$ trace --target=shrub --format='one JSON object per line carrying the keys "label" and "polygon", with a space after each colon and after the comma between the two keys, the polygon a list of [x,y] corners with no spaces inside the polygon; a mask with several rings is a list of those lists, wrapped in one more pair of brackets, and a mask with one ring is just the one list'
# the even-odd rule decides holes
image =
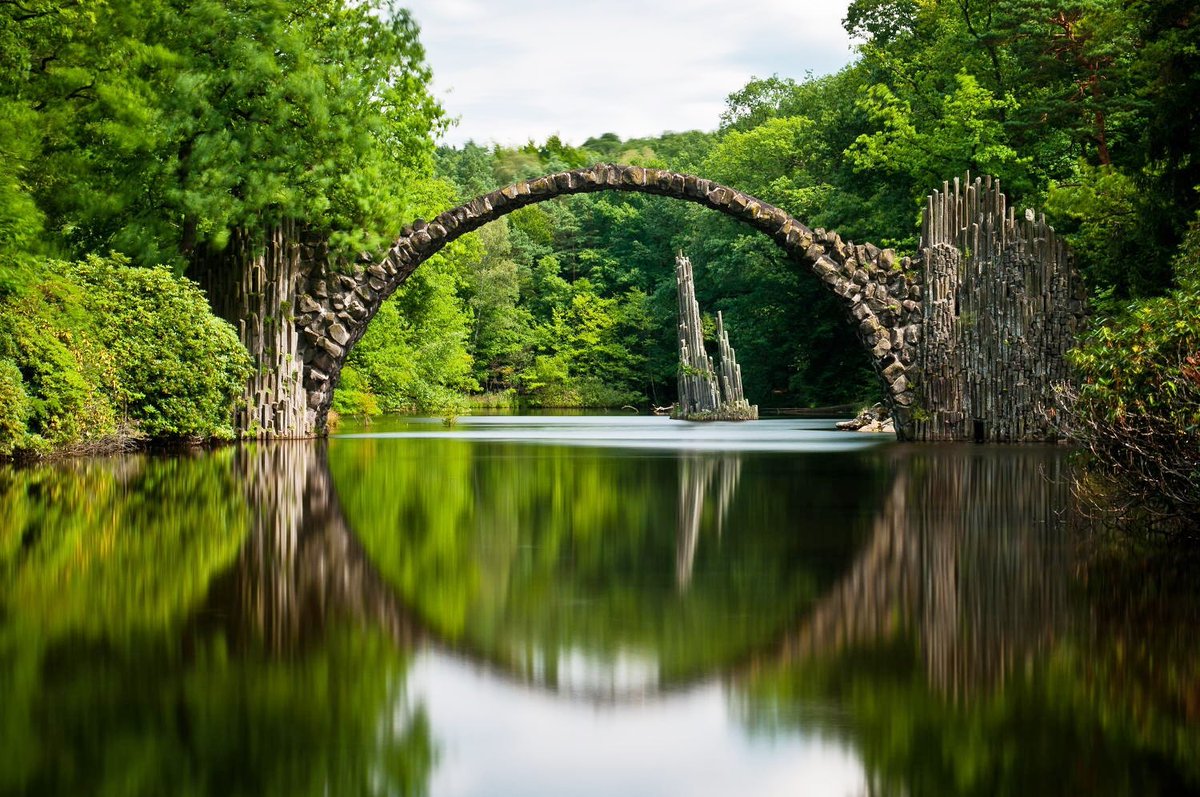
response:
{"label": "shrub", "polygon": [[2,447],[39,451],[91,443],[116,434],[118,427],[118,415],[110,398],[117,388],[117,372],[111,356],[96,340],[91,329],[91,321],[82,309],[83,298],[77,284],[49,275],[23,292],[9,297],[0,307],[0,324],[4,330],[3,353],[17,368],[22,378],[22,388],[28,400],[27,423],[24,433],[18,437],[6,437]]}
{"label": "shrub", "polygon": [[86,287],[85,306],[96,323],[95,335],[115,357],[120,372],[118,398],[128,415],[142,433],[153,438],[233,437],[230,408],[242,392],[251,369],[250,359],[231,325],[211,314],[205,295],[191,281],[174,277],[167,268],[131,268],[123,258],[102,259],[94,256],[70,267],[70,277]]}
{"label": "shrub", "polygon": [[37,281],[0,301],[0,442],[0,454],[36,453],[82,447],[138,436],[157,438],[232,436],[231,409],[249,374],[250,360],[232,328],[212,315],[204,296],[192,282],[173,277],[167,269],[131,269],[124,259],[91,257],[80,263],[49,262]]}
{"label": "shrub", "polygon": [[20,371],[11,360],[0,358],[0,455],[11,455],[15,449],[25,444],[26,426],[31,410],[29,400],[26,394]]}
{"label": "shrub", "polygon": [[1192,535],[1200,535],[1200,280],[1194,279],[1200,259],[1200,230],[1193,229],[1175,266],[1182,286],[1165,297],[1136,301],[1095,327],[1071,356],[1080,377],[1080,388],[1063,392],[1070,434],[1090,453],[1082,494],[1109,519],[1126,528]]}

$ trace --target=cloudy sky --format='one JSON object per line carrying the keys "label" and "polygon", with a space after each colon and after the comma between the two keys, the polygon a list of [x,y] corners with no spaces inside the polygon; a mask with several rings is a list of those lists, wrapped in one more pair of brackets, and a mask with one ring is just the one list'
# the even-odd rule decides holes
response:
{"label": "cloudy sky", "polygon": [[434,91],[460,123],[447,134],[446,142],[519,144],[556,134],[576,146],[590,136],[612,131],[624,138],[683,130],[716,128],[727,95],[755,76],[779,75],[801,79],[808,70],[818,75],[836,71],[852,58],[851,45],[840,23],[849,0],[408,0],[404,3],[422,28],[421,38],[435,76]]}

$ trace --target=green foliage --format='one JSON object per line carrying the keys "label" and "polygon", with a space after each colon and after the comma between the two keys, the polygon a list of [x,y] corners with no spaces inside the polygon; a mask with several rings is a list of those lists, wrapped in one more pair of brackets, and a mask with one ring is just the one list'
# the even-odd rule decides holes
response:
{"label": "green foliage", "polygon": [[166,268],[132,268],[122,259],[103,260],[94,256],[77,265],[60,265],[63,275],[79,283],[84,289],[84,311],[98,320],[96,336],[117,363],[120,384],[115,397],[142,434],[152,437],[233,437],[228,410],[240,395],[250,374],[251,362],[231,325],[211,315],[206,298],[191,281],[174,278]]}
{"label": "green foliage", "polygon": [[25,437],[27,423],[32,410],[24,385],[20,371],[14,363],[6,358],[0,358],[0,455],[11,455],[17,443]]}
{"label": "green foliage", "polygon": [[314,0],[295,3],[278,0],[156,0],[131,6],[91,0],[67,5],[37,1],[34,8],[7,3],[0,12],[6,35],[2,49],[11,67],[0,90],[0,132],[13,128],[0,177],[0,246],[29,247],[43,229],[76,254],[117,249],[144,265],[164,263],[180,268],[200,243],[221,248],[231,229],[297,219],[326,234],[337,248],[368,247],[392,232],[396,216],[411,211],[405,188],[431,168],[431,131],[441,124],[441,111],[426,89],[430,77],[409,13],[388,4]]}
{"label": "green foliage", "polygon": [[0,346],[6,367],[0,373],[0,388],[8,393],[0,453],[37,452],[96,444],[117,434],[156,438],[231,436],[230,410],[249,373],[249,358],[230,325],[213,317],[203,296],[191,282],[173,277],[167,269],[134,269],[122,258],[103,259],[91,257],[80,263],[49,262],[42,281],[0,302],[0,319],[5,327]]}
{"label": "green foliage", "polygon": [[1166,297],[1143,300],[1129,304],[1121,314],[1097,325],[1072,353],[1071,360],[1082,376],[1081,396],[1090,410],[1109,420],[1117,420],[1129,414],[1151,413],[1161,414],[1178,424],[1181,432],[1200,429],[1200,406],[1190,401],[1190,384],[1195,381],[1195,366],[1188,363],[1188,358],[1200,355],[1200,291],[1180,290]]}
{"label": "green foliage", "polygon": [[449,260],[439,256],[423,266],[380,308],[363,339],[352,350],[343,378],[349,380],[336,398],[335,409],[352,414],[373,414],[378,411],[395,412],[407,411],[438,412],[457,405],[460,392],[476,387],[471,375],[472,359],[466,348],[469,331],[469,318],[457,298],[456,290],[458,279]]}
{"label": "green foliage", "polygon": [[0,345],[21,373],[30,409],[27,426],[3,445],[6,449],[38,452],[97,441],[117,433],[120,412],[110,399],[118,390],[118,365],[112,355],[101,346],[95,333],[95,321],[84,312],[85,299],[79,286],[63,278],[52,276],[22,294],[11,296],[0,306],[0,317],[5,327]]}
{"label": "green foliage", "polygon": [[1096,326],[1070,355],[1080,377],[1079,391],[1065,394],[1070,430],[1090,454],[1081,494],[1099,509],[1101,516],[1127,531],[1139,533],[1149,530],[1194,537],[1200,525],[1200,278],[1200,224],[1195,223],[1175,266],[1183,286],[1167,296],[1133,301]]}
{"label": "green foliage", "polygon": [[1000,118],[1017,107],[1013,98],[998,99],[973,76],[964,71],[956,75],[952,90],[943,96],[934,113],[917,118],[910,102],[901,99],[885,84],[877,84],[869,88],[863,100],[863,106],[879,129],[860,136],[848,153],[856,167],[900,174],[909,183],[927,192],[949,177],[969,171],[1004,178],[1004,182],[1027,183],[1024,173],[1029,165],[1009,144]]}
{"label": "green foliage", "polygon": [[1055,223],[1068,225],[1074,229],[1070,241],[1074,252],[1083,262],[1091,264],[1090,275],[1094,282],[1110,289],[1121,288],[1125,294],[1135,285],[1138,293],[1157,292],[1146,280],[1163,279],[1160,268],[1148,269],[1146,263],[1138,262],[1134,267],[1120,255],[1128,248],[1125,242],[1138,238],[1140,222],[1137,211],[1139,189],[1131,176],[1110,166],[1094,166],[1080,161],[1074,173],[1060,181],[1051,181],[1045,209],[1047,214]]}

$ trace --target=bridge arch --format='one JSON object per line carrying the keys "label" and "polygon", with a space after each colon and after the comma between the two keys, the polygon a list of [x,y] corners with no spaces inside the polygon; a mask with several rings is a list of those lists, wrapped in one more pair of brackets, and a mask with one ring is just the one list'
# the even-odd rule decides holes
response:
{"label": "bridge arch", "polygon": [[561,172],[508,185],[443,213],[431,221],[417,220],[405,229],[380,259],[363,258],[353,273],[337,273],[328,269],[314,272],[296,302],[296,325],[311,429],[323,430],[345,359],[380,307],[419,265],[455,239],[522,207],[565,195],[614,190],[666,196],[698,204],[725,214],[765,233],[797,262],[811,270],[832,291],[844,300],[845,309],[885,388],[886,399],[896,417],[897,435],[906,440],[915,399],[913,374],[921,332],[921,288],[909,258],[898,259],[894,251],[843,241],[836,233],[806,226],[783,210],[743,192],[697,176],[646,167],[604,164]]}

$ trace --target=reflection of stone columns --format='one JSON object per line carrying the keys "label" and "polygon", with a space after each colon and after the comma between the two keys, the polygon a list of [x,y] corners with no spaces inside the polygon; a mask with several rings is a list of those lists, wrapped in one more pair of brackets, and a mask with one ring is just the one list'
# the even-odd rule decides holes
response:
{"label": "reflection of stone columns", "polygon": [[690,583],[705,505],[710,489],[715,487],[716,495],[715,515],[717,536],[722,536],[724,523],[736,492],[742,465],[740,456],[734,455],[685,454],[680,461],[680,478],[677,529],[677,587],[684,592]]}
{"label": "reflection of stone columns", "polygon": [[896,459],[897,474],[891,493],[875,520],[874,532],[851,570],[821,601],[783,646],[784,657],[832,656],[852,647],[868,646],[906,632],[914,635],[931,684],[946,693],[961,694],[1001,681],[1020,661],[1047,645],[1062,627],[1069,573],[1065,536],[1057,511],[1067,504],[1063,455],[1047,449],[1003,450],[978,448],[922,452]]}
{"label": "reflection of stone columns", "polygon": [[960,695],[1000,682],[1027,657],[1048,647],[1063,627],[1066,607],[1066,585],[1070,575],[1067,542],[1058,512],[1069,504],[1063,456],[1036,449],[1020,452],[978,449],[949,456],[926,456],[925,477],[910,503],[909,522],[921,532],[922,595],[916,618],[923,655],[931,684],[946,693]]}
{"label": "reflection of stone columns", "polygon": [[820,601],[795,634],[784,640],[783,652],[786,657],[804,658],[838,653],[846,649],[889,637],[897,631],[901,617],[896,608],[913,606],[919,585],[918,542],[906,525],[910,487],[910,476],[902,470],[897,474],[882,511],[877,515],[872,534],[850,570]]}
{"label": "reflection of stone columns", "polygon": [[410,644],[416,636],[415,624],[370,563],[342,514],[326,462],[324,441],[280,442],[248,445],[238,450],[235,467],[243,484],[252,519],[251,532],[232,573],[213,589],[210,601],[216,603],[209,611],[234,631],[235,639],[259,641],[274,652],[288,652],[304,647],[309,639],[318,640],[329,623],[338,617],[374,624],[401,644]]}

